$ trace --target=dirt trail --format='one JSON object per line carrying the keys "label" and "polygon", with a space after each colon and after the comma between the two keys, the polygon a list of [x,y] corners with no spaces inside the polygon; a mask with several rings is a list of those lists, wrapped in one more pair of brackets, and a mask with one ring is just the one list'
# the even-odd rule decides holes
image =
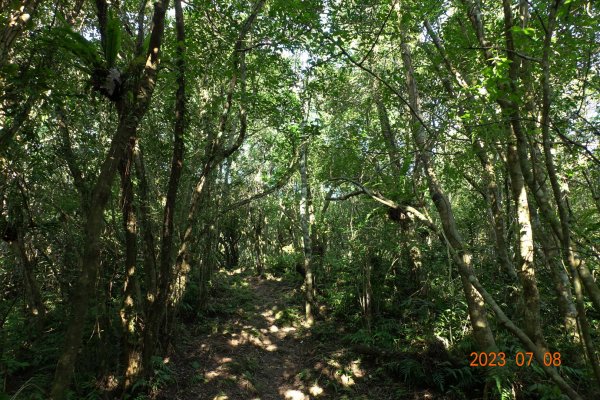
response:
{"label": "dirt trail", "polygon": [[324,397],[324,389],[315,384],[309,387],[305,381],[309,374],[302,372],[320,365],[315,341],[311,340],[309,332],[297,323],[293,324],[285,317],[290,305],[285,295],[294,289],[279,281],[248,277],[248,282],[251,295],[244,307],[237,310],[233,317],[219,323],[214,333],[197,336],[179,348],[178,354],[172,358],[171,366],[177,377],[177,382],[159,395],[160,399],[198,399],[217,400],[252,399],[269,400],[280,399],[305,400]]}
{"label": "dirt trail", "polygon": [[[155,398],[161,400],[324,400],[332,399],[353,400],[430,399],[428,392],[415,393],[408,391],[400,384],[377,378],[376,365],[367,365],[343,344],[341,338],[346,333],[341,325],[331,321],[318,321],[315,328],[305,328],[301,322],[303,300],[296,286],[280,281],[238,275],[229,277],[220,290],[216,290],[211,301],[215,315],[205,321],[193,321],[187,325],[187,339],[178,344],[168,364],[177,382],[161,390]],[[192,332],[199,328],[203,332]]]}

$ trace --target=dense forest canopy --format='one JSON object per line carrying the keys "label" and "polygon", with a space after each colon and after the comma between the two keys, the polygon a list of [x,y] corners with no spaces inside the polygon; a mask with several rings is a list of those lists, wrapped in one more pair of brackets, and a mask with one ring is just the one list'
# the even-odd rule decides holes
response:
{"label": "dense forest canopy", "polygon": [[94,0],[0,0],[0,366],[2,399],[298,399],[321,398],[374,399],[600,399],[600,131],[600,4],[591,0],[361,0]]}

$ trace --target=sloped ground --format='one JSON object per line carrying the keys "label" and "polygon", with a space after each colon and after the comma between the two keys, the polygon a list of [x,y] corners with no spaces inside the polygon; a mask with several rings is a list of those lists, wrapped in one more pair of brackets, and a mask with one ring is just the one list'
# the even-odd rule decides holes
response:
{"label": "sloped ground", "polygon": [[340,335],[334,331],[324,335],[317,335],[301,324],[301,299],[296,289],[281,281],[247,276],[242,279],[238,276],[230,297],[217,294],[212,301],[215,310],[230,310],[223,315],[222,311],[216,311],[216,316],[204,322],[199,332],[194,332],[194,325],[190,324],[188,338],[185,342],[179,344],[169,364],[174,373],[175,383],[163,389],[158,395],[157,399],[182,400],[231,400],[244,399],[267,400],[283,399],[296,400],[323,399],[403,399],[432,398],[426,393],[406,393],[396,385],[390,386],[381,382],[369,382],[369,368],[363,365],[360,359],[338,344]]}

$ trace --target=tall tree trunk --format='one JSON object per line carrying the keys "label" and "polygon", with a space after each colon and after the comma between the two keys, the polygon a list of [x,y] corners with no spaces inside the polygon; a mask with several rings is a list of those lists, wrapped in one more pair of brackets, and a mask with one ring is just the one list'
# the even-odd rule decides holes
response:
{"label": "tall tree trunk", "polygon": [[382,98],[380,83],[375,79],[373,83],[373,99],[375,103],[383,137],[385,141],[389,160],[395,177],[400,177],[402,172],[402,165],[399,158],[399,153],[396,138],[390,124],[389,115]]}
{"label": "tall tree trunk", "polygon": [[406,73],[406,82],[408,90],[410,107],[413,115],[413,136],[428,184],[429,193],[440,216],[444,233],[450,245],[458,255],[460,276],[468,306],[468,310],[476,342],[481,350],[490,351],[495,351],[497,347],[487,318],[484,301],[480,294],[476,291],[468,277],[474,274],[471,264],[472,255],[465,249],[455,222],[451,206],[438,180],[434,169],[430,151],[427,144],[427,137],[422,117],[419,111],[418,91],[409,47],[403,36],[401,46],[403,63]]}
{"label": "tall tree trunk", "polygon": [[148,312],[144,335],[142,366],[144,373],[148,374],[152,369],[152,358],[155,353],[159,329],[165,314],[173,277],[172,264],[174,229],[174,218],[180,179],[183,167],[186,101],[185,94],[185,31],[183,11],[180,0],[175,0],[176,34],[177,45],[176,50],[176,78],[177,86],[175,104],[175,119],[173,149],[170,174],[168,184],[163,219],[160,251],[156,300],[151,305]]}
{"label": "tall tree trunk", "polygon": [[256,275],[263,277],[265,273],[264,244],[264,234],[263,230],[265,225],[264,219],[265,217],[263,212],[259,209],[257,213],[256,219],[254,223],[254,243],[256,262]]}
{"label": "tall tree trunk", "polygon": [[157,262],[155,241],[153,233],[154,229],[150,216],[149,195],[149,188],[142,151],[137,142],[133,152],[136,174],[138,181],[138,196],[139,204],[138,208],[140,219],[140,226],[142,230],[144,255],[143,259],[145,288],[145,297],[144,310],[147,315],[157,296]]}
{"label": "tall tree trunk", "polygon": [[368,332],[371,333],[373,317],[373,298],[372,275],[373,266],[371,262],[371,258],[370,255],[366,255],[366,256],[362,263],[363,268],[362,275],[363,280],[362,285],[363,285],[362,290],[361,297],[360,301],[364,319],[367,327]]}
{"label": "tall tree trunk", "polygon": [[513,144],[508,144],[508,167],[511,178],[512,193],[517,215],[518,231],[518,245],[519,251],[518,255],[519,265],[518,273],[523,289],[523,293],[524,307],[522,311],[525,331],[530,338],[539,346],[545,349],[545,342],[542,334],[540,316],[540,300],[537,285],[533,261],[534,253],[533,232],[529,210],[529,206],[523,177],[517,157],[517,152]]}
{"label": "tall tree trunk", "polygon": [[304,285],[305,301],[305,314],[306,322],[311,326],[314,322],[315,294],[312,259],[312,235],[311,231],[314,222],[311,211],[312,205],[312,194],[310,188],[308,167],[309,147],[309,141],[310,139],[308,135],[303,135],[302,139],[300,161],[301,192],[300,207],[300,220],[302,229],[303,249]]}
{"label": "tall tree trunk", "polygon": [[[176,257],[174,274],[181,279],[186,279],[185,275],[190,271],[189,256],[189,249],[193,238],[192,233],[207,181],[212,171],[226,159],[238,150],[245,139],[247,128],[247,116],[245,107],[246,77],[246,65],[245,60],[246,52],[243,48],[245,40],[266,0],[258,0],[254,5],[251,13],[243,23],[235,45],[232,57],[233,72],[226,95],[225,104],[219,123],[219,137],[208,137],[206,145],[202,169],[199,177],[194,187],[181,242]],[[226,133],[227,123],[233,103],[233,95],[239,77],[242,96],[239,115],[240,125],[239,134],[230,147],[226,148],[217,140]],[[180,301],[175,298],[174,303]]]}
{"label": "tall tree trunk", "polygon": [[82,270],[78,278],[71,303],[70,321],[66,329],[64,346],[58,361],[50,395],[52,400],[63,400],[66,396],[66,392],[72,378],[89,305],[89,296],[95,283],[100,264],[100,237],[103,226],[103,213],[111,193],[112,184],[120,161],[124,155],[129,139],[137,136],[137,128],[149,105],[157,78],[159,55],[164,29],[164,19],[168,0],[164,0],[155,4],[153,27],[150,38],[149,50],[141,78],[123,94],[117,105],[119,113],[119,122],[109,150],[102,164],[98,178],[91,192],[89,208],[84,229],[85,240],[83,256],[81,262]]}
{"label": "tall tree trunk", "polygon": [[[476,138],[472,142],[472,146],[475,153],[480,161],[482,168],[482,176],[487,189],[486,199],[489,204],[492,215],[492,223],[493,227],[496,253],[499,261],[503,268],[511,279],[516,281],[518,278],[515,268],[509,256],[508,247],[506,241],[506,226],[504,220],[505,216],[502,209],[502,196],[497,184],[496,174],[487,154],[485,145],[480,138],[473,134],[470,125],[461,120],[467,137]],[[424,23],[426,29],[441,57],[448,72],[455,80],[458,85],[465,90],[470,89],[471,81],[468,76],[463,76],[451,63],[439,38],[433,29],[429,21],[425,20]],[[452,84],[448,81],[444,80],[446,89],[449,95],[455,98],[456,94]],[[472,105],[476,98],[469,94],[467,105]],[[463,105],[459,105],[459,114],[464,115]]]}
{"label": "tall tree trunk", "polygon": [[569,266],[575,292],[576,304],[582,336],[589,361],[598,384],[600,384],[600,365],[586,314],[583,295],[581,288],[582,282],[597,310],[600,310],[600,290],[586,265],[577,255],[571,240],[570,218],[566,202],[568,197],[567,191],[563,191],[559,183],[552,152],[549,130],[550,119],[551,95],[549,58],[558,9],[562,1],[555,0],[550,9],[546,30],[542,60],[542,106],[541,127],[546,169],[558,211],[561,230],[560,240],[565,263]]}
{"label": "tall tree trunk", "polygon": [[123,225],[125,236],[125,279],[123,293],[123,300],[120,312],[122,335],[122,362],[123,372],[122,391],[127,391],[133,383],[141,366],[141,356],[139,346],[139,333],[136,325],[137,315],[141,309],[138,278],[136,269],[137,253],[137,224],[136,213],[133,201],[133,183],[131,179],[131,174],[133,166],[133,151],[135,144],[135,140],[129,143],[126,157],[122,160],[119,170],[121,178],[121,189],[122,195],[121,206]]}
{"label": "tall tree trunk", "polygon": [[15,254],[19,260],[21,265],[21,270],[25,292],[26,310],[38,328],[42,326],[46,312],[45,306],[43,302],[41,292],[35,276],[35,267],[36,263],[28,253],[25,242],[24,230],[23,226],[16,226],[16,232],[17,236],[15,241],[12,241],[11,244]]}
{"label": "tall tree trunk", "polygon": [[[517,153],[523,176],[527,185],[533,194],[544,218],[548,222],[556,236],[564,240],[558,221],[550,206],[544,185],[535,186],[527,155],[527,141],[521,128],[521,119],[519,115],[517,106],[512,102],[506,99],[499,99],[498,102],[504,114],[509,117],[513,133],[516,140]],[[492,57],[489,44],[485,38],[481,8],[478,0],[461,0],[466,5],[468,14],[485,57],[489,64],[493,65]],[[509,70],[509,76],[513,87],[518,77],[518,64],[515,59],[514,43],[512,39],[512,16],[509,1],[503,0],[505,32],[507,47],[507,57],[511,62]],[[587,326],[587,321],[584,316],[583,299],[577,266],[572,257],[566,263],[570,267],[576,299],[576,304],[580,320],[581,327]],[[515,93],[514,87],[508,88],[501,84],[498,89],[502,92]],[[552,30],[546,29],[546,40],[551,42]],[[587,280],[592,292],[598,289],[596,284]],[[600,303],[594,302],[595,306],[600,309]],[[583,340],[587,342],[585,335],[582,328]],[[558,2],[551,9],[551,14],[553,8],[558,8]],[[598,369],[592,364],[595,371]]]}

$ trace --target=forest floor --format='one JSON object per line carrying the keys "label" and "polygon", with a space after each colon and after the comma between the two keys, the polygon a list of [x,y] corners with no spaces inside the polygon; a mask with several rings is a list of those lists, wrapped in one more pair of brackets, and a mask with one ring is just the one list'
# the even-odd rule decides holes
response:
{"label": "forest floor", "polygon": [[302,322],[302,299],[297,288],[281,280],[241,275],[225,277],[221,285],[224,291],[217,291],[210,300],[213,311],[211,316],[203,321],[190,321],[186,327],[186,339],[177,344],[167,365],[175,378],[173,383],[162,389],[157,395],[157,399],[182,400],[230,400],[245,399],[267,400],[284,399],[294,400],[325,399],[420,399],[432,398],[426,392],[414,393],[407,392],[396,384],[380,379],[371,379],[370,366],[362,364],[361,359],[341,344],[339,339],[344,333],[342,328],[329,327],[326,333],[319,333],[316,329],[304,326]]}

